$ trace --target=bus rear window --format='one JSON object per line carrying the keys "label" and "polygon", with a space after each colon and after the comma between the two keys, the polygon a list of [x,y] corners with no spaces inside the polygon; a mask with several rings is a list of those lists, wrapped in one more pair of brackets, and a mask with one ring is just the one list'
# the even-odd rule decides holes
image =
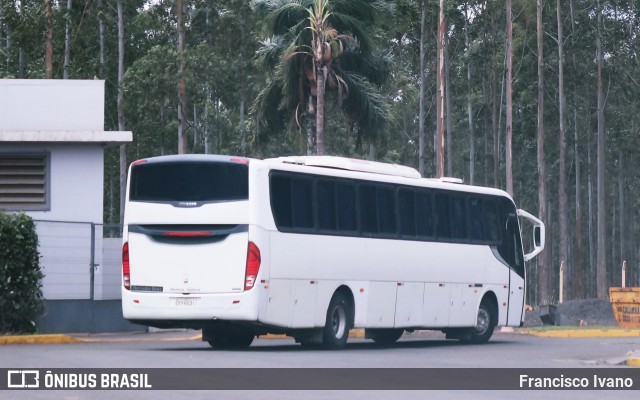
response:
{"label": "bus rear window", "polygon": [[248,199],[248,166],[243,164],[206,162],[191,162],[146,163],[132,166],[129,201],[152,202],[207,202],[244,200]]}

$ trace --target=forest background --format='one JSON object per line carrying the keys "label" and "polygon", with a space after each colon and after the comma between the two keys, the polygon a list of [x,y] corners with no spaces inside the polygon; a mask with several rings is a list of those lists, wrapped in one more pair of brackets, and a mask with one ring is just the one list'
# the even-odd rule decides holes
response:
{"label": "forest background", "polygon": [[640,98],[640,1],[636,0],[253,0],[0,0],[0,78],[104,79],[106,83],[105,130],[133,130],[135,140],[129,146],[108,150],[105,162],[105,222],[120,222],[120,189],[127,163],[141,158],[178,152],[231,154],[260,158],[317,152],[414,166],[427,177],[444,175],[462,178],[467,183],[510,190],[518,206],[539,215],[547,226],[547,248],[528,267],[528,304],[558,302],[561,265],[564,299],[606,297],[609,286],[621,286],[621,264],[627,262],[627,286],[640,286],[640,227],[638,223]]}

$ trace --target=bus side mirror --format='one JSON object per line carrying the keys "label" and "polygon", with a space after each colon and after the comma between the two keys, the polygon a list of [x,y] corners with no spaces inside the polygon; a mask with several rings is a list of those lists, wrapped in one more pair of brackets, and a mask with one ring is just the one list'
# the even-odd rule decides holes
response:
{"label": "bus side mirror", "polygon": [[542,246],[541,235],[542,235],[541,228],[540,226],[534,226],[534,246],[536,247],[540,247]]}
{"label": "bus side mirror", "polygon": [[524,255],[524,260],[528,261],[536,256],[544,249],[545,243],[545,230],[544,223],[539,219],[524,210],[518,209],[517,211],[517,215],[529,221],[533,224],[534,228],[533,234],[534,248],[532,252]]}

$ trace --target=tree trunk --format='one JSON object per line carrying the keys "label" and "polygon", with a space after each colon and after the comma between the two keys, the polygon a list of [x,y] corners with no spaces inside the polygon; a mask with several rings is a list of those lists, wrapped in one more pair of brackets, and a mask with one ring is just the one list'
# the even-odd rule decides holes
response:
{"label": "tree trunk", "polygon": [[469,35],[468,31],[469,25],[468,3],[465,3],[464,14],[465,12],[464,21],[464,25],[467,68],[467,110],[468,118],[469,140],[469,181],[470,185],[474,185],[475,177],[475,142],[473,126],[472,92],[471,57]]}
{"label": "tree trunk", "polygon": [[105,79],[105,29],[103,11],[103,0],[98,0],[97,4],[98,10],[98,17],[99,39],[99,79]]}
{"label": "tree trunk", "polygon": [[444,113],[445,109],[444,100],[445,93],[444,92],[444,42],[445,27],[444,8],[444,0],[439,0],[439,18],[437,42],[437,95],[436,140],[436,178],[444,177]]}
{"label": "tree trunk", "polygon": [[420,48],[420,61],[419,86],[419,127],[418,140],[419,144],[418,155],[418,170],[423,177],[425,174],[425,144],[426,140],[425,127],[425,90],[426,92],[425,84],[426,84],[424,75],[425,67],[425,29],[426,7],[426,0],[422,0],[421,3]]}
{"label": "tree trunk", "polygon": [[[25,79],[24,72],[25,67],[24,50],[21,44],[19,50],[18,56],[19,60],[19,67],[18,78],[20,79]],[[21,24],[24,20],[24,1],[20,1],[19,4],[19,10]]]}
{"label": "tree trunk", "polygon": [[586,298],[585,283],[586,272],[583,253],[584,249],[582,235],[581,184],[581,174],[578,139],[577,114],[577,107],[574,106],[574,143],[575,175],[575,239],[574,276],[573,280],[574,286],[574,297],[580,299]]}
{"label": "tree trunk", "polygon": [[316,154],[320,156],[324,154],[324,105],[325,83],[325,74],[326,68],[322,62],[317,69],[317,77],[316,81],[317,85],[316,110]]}
{"label": "tree trunk", "polygon": [[178,36],[177,41],[178,65],[178,82],[177,86],[178,102],[178,154],[184,154],[187,152],[186,129],[186,119],[185,115],[186,109],[186,100],[185,96],[186,88],[186,84],[184,74],[186,64],[184,52],[185,31],[184,10],[184,0],[176,0],[177,32]]}
{"label": "tree trunk", "polygon": [[[497,76],[496,67],[491,68],[492,74],[492,122],[493,144],[493,184],[495,188],[499,187],[499,146],[498,109],[498,100],[500,97],[500,106],[501,104],[501,99],[502,91],[499,98],[497,88]],[[493,48],[493,55],[492,59],[495,63],[497,54],[496,53],[496,45],[497,47],[496,39],[497,35],[496,28],[496,24],[492,23],[491,30],[492,28]]]}
{"label": "tree trunk", "polygon": [[606,237],[605,182],[605,150],[604,107],[604,96],[602,76],[603,53],[602,48],[602,35],[601,31],[602,19],[602,10],[600,4],[600,0],[597,0],[597,29],[596,44],[597,76],[597,270],[596,274],[597,280],[597,297],[604,300],[608,295],[607,290]]}
{"label": "tree trunk", "polygon": [[53,79],[53,21],[52,0],[45,0],[46,31],[45,36],[45,61],[46,79]]}
{"label": "tree trunk", "polygon": [[[124,27],[123,0],[118,0],[117,4],[118,22],[118,81],[117,102],[118,128],[121,132],[125,130],[124,99],[123,90],[124,60]],[[122,144],[119,150],[119,170],[120,174],[119,178],[120,190],[120,223],[123,224],[126,190],[126,180],[127,168],[126,145]]]}
{"label": "tree trunk", "polygon": [[444,42],[444,54],[445,76],[445,96],[446,118],[446,123],[447,137],[446,142],[447,176],[453,177],[453,163],[452,140],[451,115],[452,113],[450,97],[450,75],[449,52],[449,43],[445,35]]}
{"label": "tree trunk", "polygon": [[[583,253],[584,249],[582,233],[582,216],[581,193],[581,170],[579,146],[577,107],[578,98],[577,93],[577,88],[574,91],[573,109],[574,131],[575,189],[575,243],[573,276],[574,294],[575,298],[582,299],[587,297],[586,284],[585,280],[587,275],[584,256]],[[572,33],[575,36],[575,21],[573,11],[573,0],[569,2]],[[572,64],[575,70],[577,67],[575,52],[572,52]]]}
{"label": "tree trunk", "polygon": [[506,191],[513,197],[512,158],[512,60],[513,56],[512,43],[512,0],[506,0],[506,33],[507,33],[506,48],[506,127],[505,125],[506,133],[505,155],[506,169]]}
{"label": "tree trunk", "polygon": [[71,16],[72,0],[67,0],[66,18],[65,27],[65,39],[64,58],[64,62],[63,79],[69,79],[70,59],[70,24]]}
{"label": "tree trunk", "polygon": [[569,284],[570,280],[567,271],[569,265],[568,254],[567,210],[566,171],[566,137],[565,114],[566,105],[564,89],[564,70],[563,32],[561,8],[561,0],[556,0],[557,16],[558,63],[559,117],[559,148],[560,152],[559,157],[559,219],[558,217],[560,239],[559,242],[559,251],[560,263],[564,262],[567,267],[563,277],[565,298],[569,299],[571,295],[569,291]]}
{"label": "tree trunk", "polygon": [[[620,266],[626,259],[626,248],[625,244],[626,238],[625,220],[626,216],[625,211],[625,193],[624,189],[625,187],[624,162],[624,155],[621,149],[618,153],[619,161],[618,175],[619,191],[619,234]],[[625,284],[625,282],[621,282],[621,284]]]}
{"label": "tree trunk", "polygon": [[[542,0],[537,0],[537,49],[538,79],[537,129],[537,159],[538,181],[538,197],[539,207],[538,216],[542,221],[546,221],[546,173],[544,153],[544,70],[543,41],[544,29],[542,23]],[[550,299],[550,293],[549,264],[544,262],[538,264],[538,297],[545,305]],[[540,257],[541,261],[544,258]]]}

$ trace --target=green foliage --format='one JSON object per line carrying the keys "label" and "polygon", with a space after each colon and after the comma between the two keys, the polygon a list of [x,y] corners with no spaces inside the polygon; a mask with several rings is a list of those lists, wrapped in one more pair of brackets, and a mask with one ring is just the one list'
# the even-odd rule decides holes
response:
{"label": "green foliage", "polygon": [[35,321],[43,309],[43,301],[41,289],[41,281],[44,276],[39,266],[38,239],[33,220],[25,214],[9,214],[0,212],[0,333],[31,333],[36,331]]}

